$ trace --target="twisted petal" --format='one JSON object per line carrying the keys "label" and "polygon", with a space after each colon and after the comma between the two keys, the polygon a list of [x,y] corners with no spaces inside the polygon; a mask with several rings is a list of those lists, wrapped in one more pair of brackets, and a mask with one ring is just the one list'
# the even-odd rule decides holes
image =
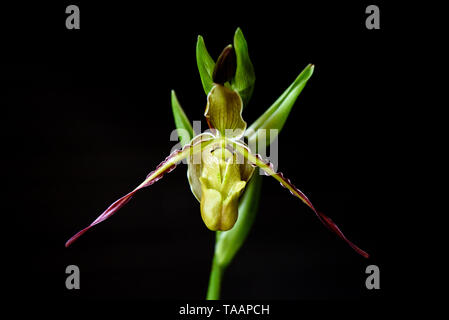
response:
{"label": "twisted petal", "polygon": [[104,221],[114,214],[129,201],[138,190],[149,186],[161,179],[165,173],[168,173],[175,169],[179,161],[189,156],[189,155],[201,152],[202,148],[212,141],[205,141],[201,140],[198,142],[186,145],[181,149],[173,152],[150,173],[143,182],[132,191],[119,199],[112,204],[96,219],[87,227],[81,230],[67,241],[65,245],[67,247],[70,245],[88,230],[99,223]]}
{"label": "twisted petal", "polygon": [[272,166],[269,162],[265,162],[259,155],[253,155],[247,147],[241,144],[236,143],[234,146],[236,151],[239,153],[252,164],[264,170],[266,174],[274,177],[282,186],[286,188],[295,196],[302,200],[305,204],[311,208],[316,215],[323,224],[335,233],[346,242],[358,253],[364,257],[368,259],[369,254],[358,247],[349,240],[346,237],[335,223],[328,217],[321,212],[317,211],[305,194],[303,193],[291,183],[289,179],[284,177],[282,173],[276,173]]}

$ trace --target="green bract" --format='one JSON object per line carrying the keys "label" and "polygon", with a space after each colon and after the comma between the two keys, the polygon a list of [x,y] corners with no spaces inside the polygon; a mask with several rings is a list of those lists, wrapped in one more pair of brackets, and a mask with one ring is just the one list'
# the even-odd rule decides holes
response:
{"label": "green bract", "polygon": [[[247,43],[240,28],[235,31],[233,48],[235,49],[236,61],[236,68],[235,75],[230,82],[230,86],[233,90],[237,91],[242,99],[243,107],[244,107],[248,104],[254,90],[255,78],[254,68],[249,57]],[[210,56],[206,48],[203,37],[199,36],[198,38],[196,50],[197,63],[201,80],[205,93],[208,94],[212,88],[214,82],[212,78],[215,65],[214,61]]]}
{"label": "green bract", "polygon": [[190,142],[194,135],[193,129],[191,124],[189,120],[185,114],[177,98],[174,90],[172,90],[171,95],[172,110],[175,122],[176,127],[178,131],[178,135],[180,138],[181,145],[183,146]]}
{"label": "green bract", "polygon": [[[245,135],[248,139],[248,143],[252,146],[258,137],[258,132],[264,132],[260,129],[266,129],[266,145],[269,145],[276,137],[283,127],[294,104],[299,95],[312,75],[315,65],[309,64],[298,76],[295,80],[275,102],[249,127]],[[270,129],[276,129],[277,135],[270,136]]]}

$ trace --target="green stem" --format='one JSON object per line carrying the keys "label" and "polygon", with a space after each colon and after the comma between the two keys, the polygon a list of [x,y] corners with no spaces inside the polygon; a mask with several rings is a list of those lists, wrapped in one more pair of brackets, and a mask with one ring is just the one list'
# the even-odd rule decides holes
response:
{"label": "green stem", "polygon": [[225,268],[219,265],[216,259],[215,254],[213,260],[212,264],[212,268],[210,276],[208,289],[207,294],[207,300],[219,300],[220,298],[220,293],[222,278]]}
{"label": "green stem", "polygon": [[216,241],[212,266],[206,300],[216,300],[220,299],[220,291],[223,274],[227,267],[231,262],[237,252],[244,242],[250,230],[255,218],[258,208],[258,203],[260,198],[262,178],[256,171],[250,181],[244,194],[240,200],[239,209],[239,217],[234,227],[230,230],[225,232],[216,231]]}

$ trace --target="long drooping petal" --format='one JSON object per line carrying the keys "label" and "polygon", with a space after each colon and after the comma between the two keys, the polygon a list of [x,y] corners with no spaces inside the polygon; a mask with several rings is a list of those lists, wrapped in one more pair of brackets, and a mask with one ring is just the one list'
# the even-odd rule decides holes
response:
{"label": "long drooping petal", "polygon": [[200,152],[207,145],[212,141],[203,141],[201,140],[192,144],[185,145],[182,149],[173,152],[150,173],[143,182],[132,191],[119,199],[112,204],[96,219],[87,227],[81,230],[67,241],[65,245],[67,247],[71,244],[87,231],[91,228],[99,223],[104,221],[110,217],[128,202],[138,190],[149,186],[161,179],[165,173],[168,173],[175,169],[179,162],[190,155]]}
{"label": "long drooping petal", "polygon": [[265,161],[258,155],[253,155],[247,147],[236,142],[233,146],[237,152],[239,152],[246,159],[252,164],[256,166],[261,168],[266,174],[274,177],[281,185],[289,190],[293,195],[297,197],[313,210],[316,215],[324,225],[337,234],[341,238],[345,241],[358,253],[368,259],[369,254],[358,247],[349,240],[346,237],[335,223],[328,217],[322,213],[316,210],[308,198],[297,188],[291,183],[289,179],[284,177],[282,173],[275,172],[273,168],[271,163]]}

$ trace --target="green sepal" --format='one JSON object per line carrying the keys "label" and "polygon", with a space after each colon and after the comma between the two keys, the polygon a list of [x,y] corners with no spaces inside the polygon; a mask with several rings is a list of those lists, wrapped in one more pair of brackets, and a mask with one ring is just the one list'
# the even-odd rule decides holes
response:
{"label": "green sepal", "polygon": [[197,64],[200,76],[204,91],[205,91],[206,95],[209,93],[212,88],[213,84],[212,77],[215,65],[214,61],[209,54],[205,45],[203,37],[199,35],[197,40],[196,53]]}
{"label": "green sepal", "polygon": [[228,231],[216,231],[216,240],[214,260],[221,268],[227,267],[246,239],[257,214],[262,184],[262,176],[255,172],[249,182],[244,193],[240,199],[238,211],[238,218],[233,228]]}
{"label": "green sepal", "polygon": [[255,79],[255,74],[253,65],[249,57],[247,43],[242,32],[240,28],[237,28],[234,37],[234,47],[236,55],[237,67],[235,75],[231,82],[231,87],[239,93],[242,99],[244,108],[247,105],[252,95],[254,89]]}
{"label": "green sepal", "polygon": [[174,116],[175,125],[178,130],[183,130],[183,132],[177,132],[180,138],[180,142],[182,146],[186,145],[190,142],[194,135],[193,129],[191,123],[187,117],[179,102],[177,98],[174,89],[171,92],[171,100],[173,116]]}
{"label": "green sepal", "polygon": [[257,131],[260,129],[266,129],[267,146],[275,139],[277,135],[270,136],[270,129],[278,129],[277,133],[279,133],[283,127],[294,104],[299,95],[312,75],[314,70],[314,64],[309,64],[299,75],[295,80],[273,104],[247,129],[246,135],[249,145],[255,145],[257,137]]}

